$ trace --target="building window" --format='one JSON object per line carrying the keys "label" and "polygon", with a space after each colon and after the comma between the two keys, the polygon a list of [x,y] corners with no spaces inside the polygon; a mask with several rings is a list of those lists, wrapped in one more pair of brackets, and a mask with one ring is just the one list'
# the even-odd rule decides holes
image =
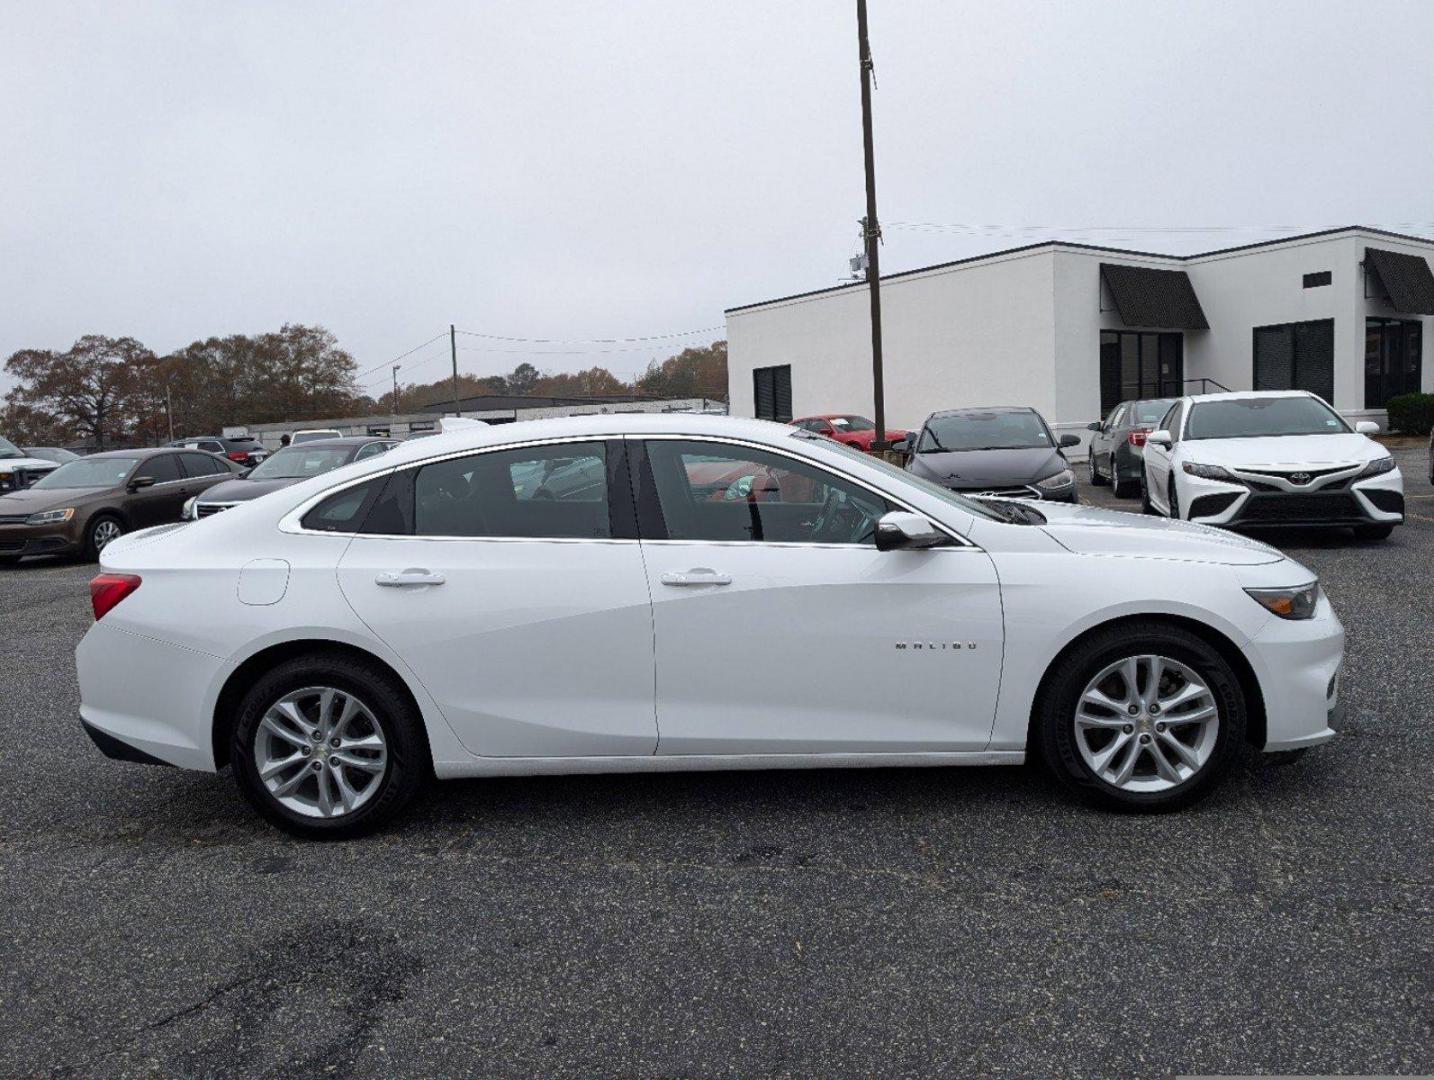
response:
{"label": "building window", "polygon": [[1303,287],[1307,289],[1318,287],[1327,286],[1332,284],[1332,271],[1321,271],[1323,272],[1308,273],[1303,275]]}
{"label": "building window", "polygon": [[791,365],[753,369],[754,387],[755,416],[760,419],[772,420],[785,423],[792,419]]}
{"label": "building window", "polygon": [[1183,335],[1178,333],[1145,333],[1102,330],[1100,340],[1100,387],[1102,416],[1122,401],[1165,397],[1181,394],[1183,385]]}
{"label": "building window", "polygon": [[1258,327],[1254,329],[1253,364],[1253,389],[1258,390],[1304,390],[1315,394],[1332,404],[1334,393],[1334,319]]}
{"label": "building window", "polygon": [[1420,391],[1422,362],[1422,323],[1417,320],[1401,320],[1369,317],[1366,322],[1365,389],[1365,408],[1383,408],[1390,397]]}

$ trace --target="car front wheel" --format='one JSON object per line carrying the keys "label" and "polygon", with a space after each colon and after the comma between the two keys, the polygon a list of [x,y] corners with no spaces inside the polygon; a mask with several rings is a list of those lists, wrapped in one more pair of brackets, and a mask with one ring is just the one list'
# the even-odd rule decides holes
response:
{"label": "car front wheel", "polygon": [[86,555],[89,561],[97,561],[102,550],[124,533],[124,527],[120,520],[109,514],[101,514],[92,519],[86,528]]}
{"label": "car front wheel", "polygon": [[1247,706],[1238,678],[1220,653],[1202,638],[1179,627],[1158,623],[1126,624],[1090,635],[1062,658],[1047,680],[1037,712],[1033,739],[1060,780],[1082,796],[1109,808],[1161,812],[1187,806],[1206,795],[1233,766],[1245,734]]}
{"label": "car front wheel", "polygon": [[283,662],[258,679],[241,702],[229,754],[241,791],[263,817],[286,831],[313,839],[345,839],[371,832],[399,811],[417,792],[432,769],[420,718],[402,687],[379,666],[346,656],[317,654]]}

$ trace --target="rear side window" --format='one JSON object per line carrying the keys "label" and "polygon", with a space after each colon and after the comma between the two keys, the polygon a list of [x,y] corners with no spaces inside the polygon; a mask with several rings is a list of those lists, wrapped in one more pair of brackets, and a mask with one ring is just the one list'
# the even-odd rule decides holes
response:
{"label": "rear side window", "polygon": [[193,477],[202,477],[229,473],[230,471],[220,460],[210,455],[198,453],[185,453],[178,455],[188,476]]}
{"label": "rear side window", "polygon": [[606,449],[602,442],[585,442],[488,452],[439,462],[418,469],[414,479],[414,534],[421,536],[557,539],[607,539],[612,537]]}
{"label": "rear side window", "polygon": [[370,508],[374,503],[384,487],[387,477],[380,477],[373,480],[344,489],[321,502],[304,516],[301,523],[305,529],[342,533],[352,533],[360,531]]}

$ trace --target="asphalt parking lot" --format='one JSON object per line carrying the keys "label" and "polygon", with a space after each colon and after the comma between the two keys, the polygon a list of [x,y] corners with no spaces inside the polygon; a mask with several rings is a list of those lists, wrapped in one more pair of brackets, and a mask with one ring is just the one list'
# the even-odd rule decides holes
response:
{"label": "asphalt parking lot", "polygon": [[438,785],[393,828],[372,839],[330,846],[293,841],[259,822],[228,778],[105,761],[78,727],[72,649],[91,621],[84,564],[30,561],[0,575],[0,762],[0,1073],[7,1076],[784,1075],[1154,1076],[1178,1073],[1434,1073],[1434,504],[1424,451],[1402,452],[1410,520],[1386,543],[1359,544],[1343,533],[1268,537],[1318,571],[1350,633],[1344,688],[1348,727],[1336,742],[1283,769],[1249,766],[1196,810],[1159,818],[1110,815],[1073,804],[1035,768],[598,777],[465,781]]}

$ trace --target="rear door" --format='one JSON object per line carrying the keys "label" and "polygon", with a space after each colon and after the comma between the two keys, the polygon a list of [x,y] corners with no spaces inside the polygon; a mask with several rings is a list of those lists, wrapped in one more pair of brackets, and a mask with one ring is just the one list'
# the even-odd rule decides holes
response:
{"label": "rear door", "polygon": [[457,456],[396,473],[341,561],[337,575],[343,593],[361,619],[411,666],[469,752],[482,756],[535,758],[652,755],[656,746],[651,608],[620,441],[544,442]]}
{"label": "rear door", "polygon": [[237,476],[223,461],[205,453],[185,452],[178,455],[188,479],[186,497],[199,494],[221,481]]}
{"label": "rear door", "polygon": [[962,545],[919,551],[878,551],[874,543],[874,522],[895,504],[854,480],[766,448],[716,440],[652,438],[634,450],[643,549],[653,598],[659,755],[881,753],[983,750],[989,743],[1001,667],[1003,630],[999,588],[993,564],[982,549]]}

